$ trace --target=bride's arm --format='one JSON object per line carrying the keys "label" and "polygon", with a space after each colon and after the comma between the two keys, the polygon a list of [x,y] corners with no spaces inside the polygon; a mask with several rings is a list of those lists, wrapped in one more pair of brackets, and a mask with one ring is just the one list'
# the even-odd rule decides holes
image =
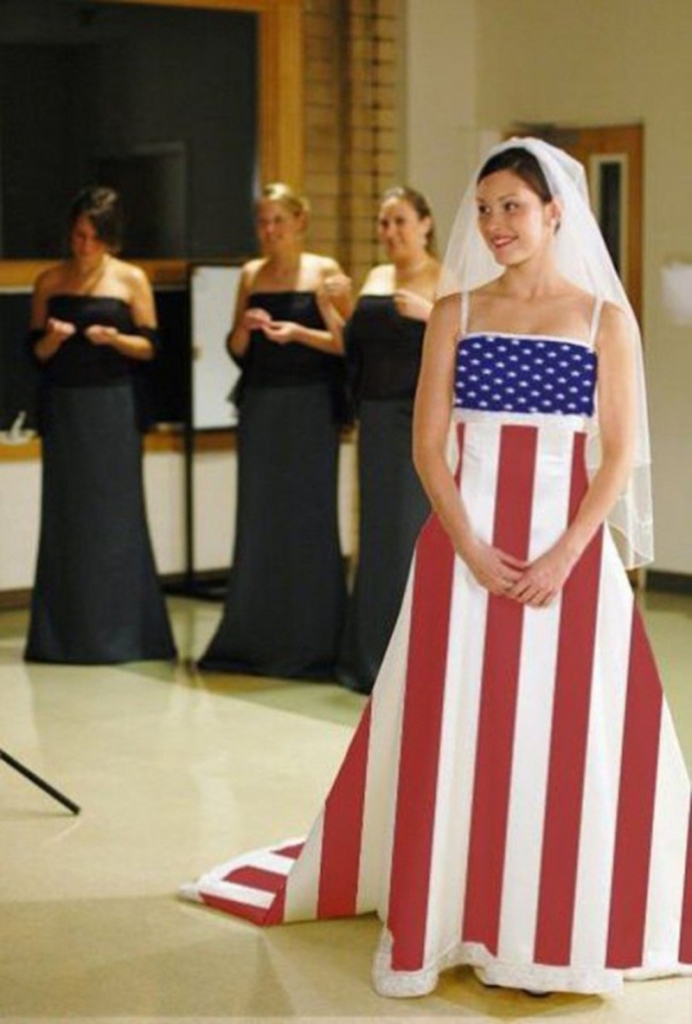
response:
{"label": "bride's arm", "polygon": [[588,488],[573,520],[554,546],[531,564],[509,594],[525,603],[537,606],[548,604],[564,584],[574,566],[604,521],[626,486],[632,467],[635,432],[636,391],[634,341],[624,311],[608,303],[603,309],[597,342],[598,364],[598,408],[601,450],[601,463]]}
{"label": "bride's arm", "polygon": [[519,578],[523,563],[482,541],[475,535],[447,461],[447,448],[453,400],[455,357],[460,321],[460,295],[445,297],[434,305],[426,331],[421,370],[418,383],[414,412],[413,449],[414,464],[433,508],[459,556],[464,560],[480,584],[493,593],[505,593],[510,585]]}

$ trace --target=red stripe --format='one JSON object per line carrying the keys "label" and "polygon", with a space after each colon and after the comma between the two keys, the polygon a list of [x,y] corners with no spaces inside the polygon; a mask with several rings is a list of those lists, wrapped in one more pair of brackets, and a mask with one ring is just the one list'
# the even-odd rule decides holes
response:
{"label": "red stripe", "polygon": [[265,925],[271,923],[276,923],[267,920],[267,908],[256,907],[230,899],[207,894],[202,894],[203,903],[211,907],[242,918],[248,920],[256,925]]}
{"label": "red stripe", "polygon": [[[561,606],[555,688],[534,958],[540,964],[569,965],[574,913],[594,657],[602,548],[602,530],[599,530],[575,567],[563,590]],[[588,485],[584,461],[584,434],[575,435],[569,514],[569,521],[573,520]]]}
{"label": "red stripe", "polygon": [[[422,530],[416,549],[406,686],[404,699],[397,801],[387,923],[393,938],[392,965],[393,970],[417,970],[423,966],[435,811],[442,711],[444,699],[450,608],[455,555],[450,540],[434,514]],[[457,430],[460,452],[457,486],[460,482],[464,432],[462,423]]]}
{"label": "red stripe", "polygon": [[691,805],[688,831],[687,860],[683,900],[683,906],[681,926],[679,959],[681,963],[692,964],[692,807]]}
{"label": "red stripe", "polygon": [[355,915],[357,911],[358,883],[366,780],[367,774],[371,706],[368,702],[345,759],[325,804],[317,912],[317,918]]}
{"label": "red stripe", "polygon": [[305,843],[302,840],[301,842],[278,848],[272,851],[277,855],[293,859],[297,859],[304,847]]}
{"label": "red stripe", "polygon": [[260,923],[266,926],[276,925],[283,922],[285,914],[285,901],[286,895],[287,879],[285,879],[285,884],[276,895],[269,908],[265,911],[265,915]]}
{"label": "red stripe", "polygon": [[[489,595],[473,796],[466,894],[462,929],[463,941],[483,943],[493,955],[497,952],[506,840],[524,606],[507,598]],[[528,557],[532,498],[536,458],[537,432],[535,428],[503,426],[501,434],[493,544],[523,560]]]}
{"label": "red stripe", "polygon": [[607,967],[621,969],[642,965],[658,758],[662,701],[662,690],[654,660],[646,637],[638,610],[634,606],[622,755],[612,886],[607,957]]}
{"label": "red stripe", "polygon": [[238,884],[272,893],[278,892],[286,880],[286,875],[281,873],[246,865],[235,869],[224,878],[225,882]]}

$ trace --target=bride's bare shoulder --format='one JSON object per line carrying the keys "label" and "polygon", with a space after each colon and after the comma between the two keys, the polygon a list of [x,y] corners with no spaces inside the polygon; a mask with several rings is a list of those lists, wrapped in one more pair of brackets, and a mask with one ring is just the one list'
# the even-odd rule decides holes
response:
{"label": "bride's bare shoulder", "polygon": [[431,315],[431,320],[434,316],[435,321],[441,324],[446,324],[450,322],[459,323],[461,307],[461,293],[452,293],[439,298],[435,301]]}

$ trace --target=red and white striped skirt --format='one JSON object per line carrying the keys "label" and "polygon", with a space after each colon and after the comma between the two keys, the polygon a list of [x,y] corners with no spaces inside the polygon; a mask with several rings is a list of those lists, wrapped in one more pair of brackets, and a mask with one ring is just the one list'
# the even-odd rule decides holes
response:
{"label": "red and white striped skirt", "polygon": [[[431,992],[443,967],[470,963],[485,983],[528,989],[599,993],[618,989],[623,979],[692,973],[692,842],[689,777],[629,583],[607,529],[600,530],[578,563],[558,599],[547,609],[533,609],[483,590],[456,554],[434,514],[420,534],[402,608],[374,691],[323,808],[306,840],[295,840],[226,862],[183,890],[184,895],[263,925],[377,912],[385,926],[372,973],[376,989],[384,995],[413,996]],[[478,415],[458,425],[458,488],[478,535],[522,559],[538,556],[558,538],[585,493],[584,434],[543,417],[541,425],[515,425],[496,415]]]}

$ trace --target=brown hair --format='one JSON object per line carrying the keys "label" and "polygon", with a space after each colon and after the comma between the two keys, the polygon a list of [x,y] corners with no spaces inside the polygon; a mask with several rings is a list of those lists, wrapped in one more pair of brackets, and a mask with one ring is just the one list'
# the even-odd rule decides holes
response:
{"label": "brown hair", "polygon": [[70,207],[68,219],[70,233],[81,216],[87,217],[93,226],[98,239],[107,245],[112,252],[118,252],[122,245],[123,225],[122,205],[119,195],[114,189],[105,186],[91,185],[82,189],[75,198]]}
{"label": "brown hair", "polygon": [[421,219],[429,218],[431,223],[426,239],[426,251],[432,255],[436,255],[437,248],[436,243],[434,219],[430,205],[424,195],[419,191],[409,186],[399,185],[387,189],[382,196],[381,204],[393,199],[403,200],[408,203]]}

